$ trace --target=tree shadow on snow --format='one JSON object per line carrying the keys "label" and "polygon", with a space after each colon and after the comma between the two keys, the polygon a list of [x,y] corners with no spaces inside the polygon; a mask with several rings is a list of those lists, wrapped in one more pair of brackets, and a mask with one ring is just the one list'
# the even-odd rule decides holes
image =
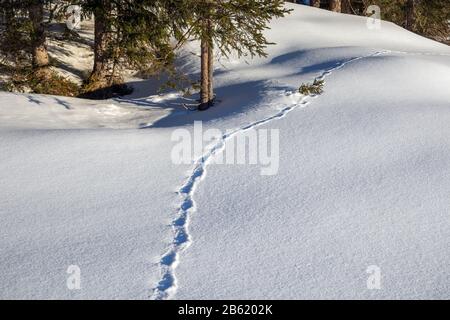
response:
{"label": "tree shadow on snow", "polygon": [[175,94],[162,102],[153,102],[146,99],[119,99],[121,101],[143,107],[152,108],[167,108],[172,110],[168,116],[157,121],[146,128],[166,128],[190,125],[195,121],[211,122],[220,119],[235,117],[241,114],[248,113],[253,108],[257,108],[265,99],[268,87],[272,91],[278,91],[283,92],[293,88],[285,86],[276,86],[265,81],[246,82],[241,84],[235,84],[216,88],[215,92],[217,96],[217,100],[214,106],[207,110],[202,112],[198,111],[189,111],[183,104],[187,103],[196,104],[195,98],[187,99]]}

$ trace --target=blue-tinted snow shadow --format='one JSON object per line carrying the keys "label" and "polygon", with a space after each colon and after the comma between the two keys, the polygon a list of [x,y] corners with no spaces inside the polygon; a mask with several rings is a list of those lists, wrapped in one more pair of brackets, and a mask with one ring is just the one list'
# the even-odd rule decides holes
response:
{"label": "blue-tinted snow shadow", "polygon": [[[191,124],[195,121],[201,121],[205,122],[212,121],[216,119],[223,119],[227,117],[233,117],[247,112],[259,105],[264,99],[269,86],[267,81],[256,81],[239,84],[235,84],[216,88],[215,91],[217,99],[216,104],[208,110],[202,112],[192,111],[188,111],[178,116],[171,117],[171,116],[161,119],[154,123],[151,127],[164,128]],[[285,91],[291,89],[290,87],[270,84],[270,91]],[[173,101],[175,104],[181,101]]]}
{"label": "blue-tinted snow shadow", "polygon": [[[303,66],[298,69],[285,75],[286,77],[290,77],[299,75],[312,74],[317,74],[326,70],[328,70],[339,65],[352,58],[355,58],[359,56],[358,54],[353,54],[355,55],[346,56],[339,58],[331,57],[325,61],[308,65]],[[307,60],[307,57],[311,55],[313,51],[309,50],[299,50],[280,55],[272,59],[268,64],[273,65],[286,65],[287,70],[293,63],[293,61],[298,61],[298,65],[302,61]],[[341,48],[337,48],[329,49],[338,52],[341,50],[348,50],[348,47],[343,47]]]}
{"label": "blue-tinted snow shadow", "polygon": [[[186,110],[186,106],[196,108],[198,94],[194,95],[188,99],[175,94],[170,98],[164,97],[164,101],[152,102],[146,93],[152,90],[157,91],[167,78],[162,77],[131,83],[135,90],[134,94],[121,100],[141,107],[162,109],[169,109],[169,115],[153,123],[150,127],[157,128],[164,128],[189,125],[196,121],[201,121],[205,122],[232,117],[248,112],[262,103],[268,91],[292,91],[293,87],[286,84],[285,85],[265,80],[243,82],[215,88],[217,103],[207,111],[201,112]],[[301,66],[304,61],[308,61],[308,56],[313,56],[325,49],[311,50],[298,50],[277,56],[267,61],[266,65],[285,65],[288,71],[282,77],[294,77],[302,75],[310,75],[311,81],[320,74],[341,64],[350,58],[359,56],[357,48],[353,48],[355,53],[351,56],[346,54],[339,58],[330,57],[323,61],[309,65]],[[191,60],[185,57],[180,62],[181,68],[194,81],[199,79],[200,75],[196,72]],[[329,48],[339,54],[343,50],[349,51],[349,47]],[[229,71],[223,70],[217,70],[214,77],[219,77]],[[292,69],[292,65],[300,67]],[[300,79],[297,85],[301,86]]]}

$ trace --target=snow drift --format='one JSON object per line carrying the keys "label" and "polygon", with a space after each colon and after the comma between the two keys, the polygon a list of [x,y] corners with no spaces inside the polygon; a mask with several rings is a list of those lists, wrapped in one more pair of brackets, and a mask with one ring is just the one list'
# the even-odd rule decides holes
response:
{"label": "snow drift", "polygon": [[[139,82],[134,96],[97,103],[74,99],[0,93],[0,223],[1,227],[0,298],[125,298],[250,299],[295,298],[449,298],[450,189],[450,48],[383,22],[380,30],[368,30],[365,18],[333,13],[309,7],[289,4],[294,11],[288,18],[273,21],[267,37],[278,44],[269,48],[269,57],[252,61],[230,58],[216,70],[217,93],[222,101],[207,113],[194,113],[183,110],[179,93],[148,97],[145,90],[149,83]],[[280,168],[277,175],[262,177],[257,166],[198,163],[196,168],[175,165],[169,160],[172,147],[171,135],[176,128],[192,129],[194,120],[202,120],[205,128],[234,129],[237,136],[247,127],[280,130]],[[317,98],[299,96],[296,92],[301,83],[324,77],[325,93]],[[81,290],[67,289],[68,266],[77,264],[81,271]],[[377,266],[381,273],[381,289],[367,289],[368,266]],[[199,72],[197,59],[186,53],[181,59],[184,69],[194,76]],[[176,231],[186,232],[186,246],[176,246]]]}

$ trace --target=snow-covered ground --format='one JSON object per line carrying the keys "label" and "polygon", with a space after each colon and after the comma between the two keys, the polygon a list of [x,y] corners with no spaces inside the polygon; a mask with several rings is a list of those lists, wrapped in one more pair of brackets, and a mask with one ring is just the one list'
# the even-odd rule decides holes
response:
{"label": "snow-covered ground", "polygon": [[[267,37],[278,44],[269,48],[269,57],[252,61],[233,59],[218,64],[216,82],[219,105],[204,113],[186,112],[179,94],[148,96],[150,81],[135,82],[137,90],[128,98],[97,102],[57,97],[0,93],[0,257],[0,298],[117,298],[136,299],[159,298],[253,298],[271,299],[276,298],[450,298],[450,69],[450,48],[410,33],[384,21],[380,30],[368,30],[365,18],[334,13],[304,6],[288,5],[295,10],[289,17],[272,22]],[[258,165],[219,165],[213,163],[230,142],[254,129],[279,130],[279,168],[276,175],[263,176]],[[176,165],[171,160],[174,131],[181,128],[193,131],[195,120],[202,121],[203,127],[233,132],[210,144],[203,160],[191,165]],[[326,91],[318,97],[304,97],[296,92],[301,83],[324,78]],[[81,272],[81,290],[67,289],[68,266],[77,264]],[[367,267],[376,266],[381,275],[381,289],[369,290]],[[185,70],[197,75],[198,60],[187,53],[180,59]]]}

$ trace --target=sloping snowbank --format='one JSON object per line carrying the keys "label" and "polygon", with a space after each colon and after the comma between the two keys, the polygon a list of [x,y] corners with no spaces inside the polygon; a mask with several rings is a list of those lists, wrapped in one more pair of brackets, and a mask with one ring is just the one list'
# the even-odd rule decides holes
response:
{"label": "sloping snowbank", "polygon": [[[305,107],[296,109],[283,118],[264,125],[259,129],[280,129],[280,169],[277,175],[269,177],[260,176],[260,166],[209,166],[207,176],[195,193],[197,211],[193,214],[190,224],[192,243],[177,269],[179,287],[176,298],[185,299],[367,299],[411,299],[448,298],[450,294],[448,249],[450,242],[449,208],[450,178],[450,93],[447,88],[450,83],[450,58],[388,56],[369,57],[355,62],[328,76],[324,94]],[[381,272],[381,290],[369,290],[366,283],[370,275],[365,271],[375,264]]]}
{"label": "sloping snowbank", "polygon": [[121,103],[113,100],[103,101],[94,101],[63,97],[27,94],[0,93],[0,105],[2,106],[0,116],[1,130],[8,129],[46,130],[65,129],[94,129],[98,128],[121,129],[134,129],[148,126],[162,118],[166,117],[170,112],[167,108],[153,107],[137,108],[135,104]]}

